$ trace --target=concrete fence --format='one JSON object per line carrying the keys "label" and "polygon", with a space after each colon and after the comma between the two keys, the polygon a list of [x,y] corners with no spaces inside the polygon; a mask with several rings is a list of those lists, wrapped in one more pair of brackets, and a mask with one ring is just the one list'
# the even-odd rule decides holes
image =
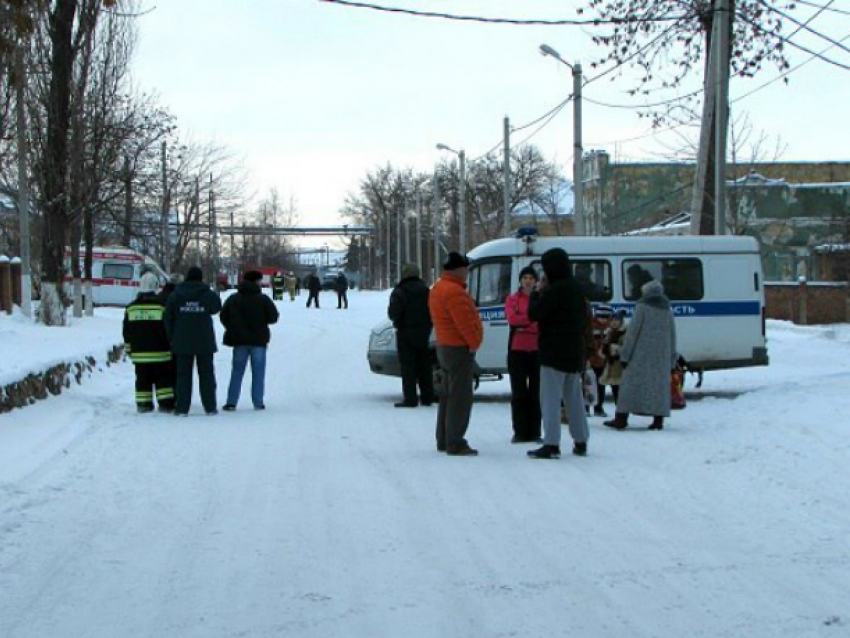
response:
{"label": "concrete fence", "polygon": [[4,255],[0,255],[0,311],[11,314],[13,305],[20,306],[22,294],[21,265],[20,259],[16,257],[11,259]]}
{"label": "concrete fence", "polygon": [[839,323],[850,322],[850,286],[843,282],[810,282],[803,279],[797,282],[765,282],[766,318],[786,320],[802,325]]}

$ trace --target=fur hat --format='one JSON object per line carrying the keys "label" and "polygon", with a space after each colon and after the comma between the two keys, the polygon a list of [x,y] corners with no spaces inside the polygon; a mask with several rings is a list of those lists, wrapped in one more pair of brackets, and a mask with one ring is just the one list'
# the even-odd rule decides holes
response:
{"label": "fur hat", "polygon": [[188,269],[186,274],[185,281],[203,281],[203,273],[201,269],[197,266],[193,266]]}
{"label": "fur hat", "polygon": [[402,266],[401,275],[401,279],[416,278],[420,277],[420,272],[419,268],[416,264],[410,263],[406,263]]}
{"label": "fur hat", "polygon": [[159,282],[155,274],[151,270],[145,272],[140,279],[139,288],[139,293],[147,293],[159,291]]}
{"label": "fur hat", "polygon": [[263,279],[263,274],[255,270],[244,272],[243,276],[243,280],[251,282],[257,282]]}
{"label": "fur hat", "polygon": [[468,267],[470,263],[467,257],[456,252],[450,252],[448,255],[447,260],[443,265],[443,270],[452,271],[461,268]]}

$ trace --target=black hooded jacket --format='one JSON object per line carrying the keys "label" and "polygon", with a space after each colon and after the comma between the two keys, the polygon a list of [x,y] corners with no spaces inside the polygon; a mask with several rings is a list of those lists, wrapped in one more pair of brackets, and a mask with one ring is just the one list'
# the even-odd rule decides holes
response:
{"label": "black hooded jacket", "polygon": [[217,294],[213,292],[207,284],[201,281],[185,281],[177,286],[166,302],[165,324],[171,344],[172,352],[176,354],[208,354],[217,352],[217,344],[211,316],[221,311],[221,302]]}
{"label": "black hooded jacket", "polygon": [[259,285],[250,281],[241,281],[237,288],[237,292],[229,297],[226,301],[220,315],[220,320],[226,330],[224,337],[224,344],[228,346],[263,346],[269,343],[270,339],[269,325],[277,322],[279,315],[277,308],[271,299],[263,293]]}
{"label": "black hooded jacket", "polygon": [[548,281],[548,286],[542,292],[533,292],[530,297],[528,315],[531,320],[539,322],[539,353],[541,365],[553,368],[562,372],[573,373],[583,372],[585,365],[584,330],[586,319],[586,303],[581,287],[572,275],[569,258],[564,250],[557,248],[545,252],[541,260],[544,272]]}
{"label": "black hooded jacket", "polygon": [[388,310],[388,315],[397,331],[397,338],[406,342],[415,347],[424,348],[428,346],[432,323],[428,305],[429,295],[429,288],[420,277],[407,277],[398,283],[391,294]]}

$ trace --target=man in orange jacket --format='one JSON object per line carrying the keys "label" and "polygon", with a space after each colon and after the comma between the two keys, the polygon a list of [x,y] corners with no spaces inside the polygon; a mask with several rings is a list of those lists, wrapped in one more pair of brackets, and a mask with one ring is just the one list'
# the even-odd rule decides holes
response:
{"label": "man in orange jacket", "polygon": [[464,437],[468,427],[473,401],[473,379],[474,357],[483,339],[483,326],[477,309],[466,289],[469,261],[465,256],[452,251],[443,267],[442,277],[433,285],[429,298],[429,309],[437,341],[437,357],[443,373],[443,385],[440,396],[436,431],[437,449],[453,456],[475,456],[479,453],[470,446]]}

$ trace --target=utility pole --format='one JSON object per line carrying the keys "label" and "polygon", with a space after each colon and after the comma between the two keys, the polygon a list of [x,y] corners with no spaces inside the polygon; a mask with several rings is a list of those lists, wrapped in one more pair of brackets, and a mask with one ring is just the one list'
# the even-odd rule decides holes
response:
{"label": "utility pole", "polygon": [[396,271],[395,273],[396,277],[395,281],[399,281],[401,277],[402,247],[402,217],[404,213],[404,209],[400,212],[397,212],[396,219]]}
{"label": "utility pole", "polygon": [[391,288],[391,248],[392,226],[389,209],[385,209],[385,239],[386,249],[385,272],[387,288]]}
{"label": "utility pole", "polygon": [[29,183],[27,172],[29,149],[26,133],[25,96],[26,77],[22,51],[20,47],[16,51],[17,80],[16,93],[18,163],[17,167],[18,177],[18,205],[20,241],[21,277],[21,309],[24,315],[28,317],[32,316],[31,258],[30,254]]}
{"label": "utility pole", "polygon": [[435,283],[439,275],[440,257],[440,245],[439,236],[440,232],[439,213],[439,203],[440,199],[438,174],[435,169],[433,180],[433,194],[432,215],[433,233],[434,237],[433,252],[434,257],[433,262],[433,267],[432,284]]}
{"label": "utility pole", "polygon": [[423,266],[422,257],[422,243],[421,224],[423,211],[422,210],[421,192],[417,185],[416,198],[416,227],[415,231],[416,243],[416,262],[421,275]]}
{"label": "utility pole", "polygon": [[409,215],[408,211],[409,203],[407,196],[405,196],[405,208],[403,217],[404,227],[404,259],[405,263],[412,261],[410,247],[410,236]]}
{"label": "utility pole", "polygon": [[162,187],[163,191],[161,226],[163,249],[163,253],[166,269],[171,271],[171,257],[169,211],[170,205],[169,198],[167,172],[167,142],[163,140],[161,148]]}
{"label": "utility pole", "polygon": [[720,235],[726,234],[726,149],[728,124],[729,66],[729,45],[731,25],[731,14],[729,0],[718,0],[718,10],[715,14],[714,24],[715,28],[717,78],[716,103],[715,112],[716,116],[715,143],[716,152],[715,167],[715,234]]}
{"label": "utility pole", "polygon": [[573,134],[574,142],[573,174],[574,208],[576,231],[577,236],[584,236],[586,232],[583,195],[583,156],[582,133],[582,69],[580,63],[575,63],[572,67],[574,114],[574,130]]}
{"label": "utility pole", "polygon": [[504,165],[503,169],[504,179],[503,187],[504,209],[504,236],[509,238],[511,230],[510,209],[511,186],[510,183],[510,132],[509,117],[504,117]]}
{"label": "utility pole", "polygon": [[459,211],[460,239],[459,243],[460,253],[465,255],[468,250],[467,221],[466,202],[466,158],[464,149],[458,152],[459,158],[459,177],[460,181],[459,188]]}

